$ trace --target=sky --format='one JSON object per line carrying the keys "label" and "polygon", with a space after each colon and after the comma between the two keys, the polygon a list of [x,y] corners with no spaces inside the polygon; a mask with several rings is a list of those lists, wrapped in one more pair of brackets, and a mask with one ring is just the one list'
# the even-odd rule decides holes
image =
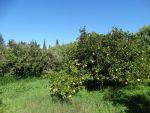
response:
{"label": "sky", "polygon": [[3,36],[6,43],[11,39],[13,39],[17,42],[23,41],[28,42],[35,40],[42,45],[45,39],[47,45],[54,45],[57,39],[58,39],[61,44],[75,41],[78,36],[79,38],[79,30],[85,25],[88,32],[96,31],[96,32],[105,34],[111,31],[112,27],[116,27],[121,28],[126,31],[127,30],[131,32],[136,32],[145,25],[150,25],[150,0],[0,0],[0,32]]}

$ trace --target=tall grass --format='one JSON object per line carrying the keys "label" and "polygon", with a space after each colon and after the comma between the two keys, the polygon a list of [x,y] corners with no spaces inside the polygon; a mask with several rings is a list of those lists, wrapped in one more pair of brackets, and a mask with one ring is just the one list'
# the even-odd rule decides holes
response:
{"label": "tall grass", "polygon": [[[75,96],[72,99],[71,103],[64,103],[56,102],[52,101],[52,100],[49,94],[48,87],[48,79],[36,78],[30,78],[18,80],[12,80],[12,82],[7,80],[4,78],[7,82],[7,84],[4,84],[0,86],[0,113],[123,113],[127,112],[131,113],[131,111],[136,113],[140,113],[132,109],[133,110],[130,109],[134,106],[125,103],[130,99],[129,103],[131,103],[135,98],[137,103],[138,101],[141,106],[147,106],[139,108],[139,110],[144,110],[141,113],[147,112],[145,111],[149,109],[150,89],[149,82],[148,82],[143,85],[129,86],[122,89],[118,89],[114,90],[115,89],[109,88],[103,89],[99,91],[90,91],[84,90],[80,92]],[[142,102],[137,100],[139,99],[138,98],[133,97],[137,95],[147,96],[147,101]],[[135,107],[139,107],[140,106],[136,106],[134,103]],[[0,82],[2,83],[2,77]]]}

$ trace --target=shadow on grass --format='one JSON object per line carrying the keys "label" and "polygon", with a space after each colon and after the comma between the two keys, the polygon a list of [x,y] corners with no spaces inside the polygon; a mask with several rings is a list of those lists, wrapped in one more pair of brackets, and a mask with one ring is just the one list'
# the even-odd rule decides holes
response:
{"label": "shadow on grass", "polygon": [[10,83],[16,82],[16,78],[11,76],[7,76],[5,77],[0,77],[0,86],[2,86],[6,85]]}
{"label": "shadow on grass", "polygon": [[1,99],[0,100],[0,113],[4,113],[4,109],[3,108],[4,106]]}
{"label": "shadow on grass", "polygon": [[150,101],[146,96],[142,95],[134,95],[136,96],[132,96],[127,99],[128,100],[124,102],[127,107],[128,107],[128,111],[126,112],[131,113],[149,113],[150,111]]}
{"label": "shadow on grass", "polygon": [[131,96],[127,95],[121,91],[112,91],[104,97],[106,99],[112,101],[115,105],[119,104],[123,105],[127,107],[127,109],[126,113],[150,113],[150,98],[148,94],[144,95],[140,94]]}
{"label": "shadow on grass", "polygon": [[[142,94],[142,91],[140,94],[136,94],[132,95],[125,93],[123,89],[125,87],[122,85],[117,85],[120,83],[113,82],[109,82],[111,81],[103,83],[99,81],[95,80],[93,80],[89,79],[91,80],[86,80],[84,83],[85,88],[89,91],[94,91],[106,88],[108,87],[111,88],[105,95],[104,98],[106,100],[112,101],[114,104],[115,105],[119,104],[127,107],[126,113],[150,113],[150,92],[145,93],[147,94]],[[144,86],[150,86],[150,82],[149,82]],[[131,87],[131,89],[128,89],[132,91],[132,88],[135,88],[133,87],[135,86]]]}
{"label": "shadow on grass", "polygon": [[[116,88],[119,89],[122,87],[124,87],[124,86],[116,82],[110,82],[112,81],[101,83],[103,82],[95,80],[89,79],[91,80],[86,80],[83,85],[84,85],[87,90],[90,91],[96,91],[104,88],[111,87],[115,88],[116,90]],[[119,85],[118,86],[118,84],[119,84]]]}

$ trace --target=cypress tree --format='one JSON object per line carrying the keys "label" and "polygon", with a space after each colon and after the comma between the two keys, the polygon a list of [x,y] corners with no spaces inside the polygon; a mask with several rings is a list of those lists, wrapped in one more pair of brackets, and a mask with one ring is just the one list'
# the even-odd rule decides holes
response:
{"label": "cypress tree", "polygon": [[56,42],[56,46],[59,45],[59,42],[57,38]]}
{"label": "cypress tree", "polygon": [[44,39],[43,48],[44,49],[46,49],[46,41]]}
{"label": "cypress tree", "polygon": [[49,48],[51,48],[51,45],[49,43]]}

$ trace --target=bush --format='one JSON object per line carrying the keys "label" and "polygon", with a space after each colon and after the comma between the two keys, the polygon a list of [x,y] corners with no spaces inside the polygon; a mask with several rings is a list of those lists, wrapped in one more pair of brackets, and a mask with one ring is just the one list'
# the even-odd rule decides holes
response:
{"label": "bush", "polygon": [[59,45],[49,48],[49,50],[53,55],[56,59],[57,61],[56,60],[57,64],[55,68],[55,71],[59,71],[62,70],[65,65],[63,64],[67,64],[65,63],[70,62],[70,58],[71,60],[73,55],[74,57],[74,52],[76,48],[76,42],[72,43],[66,44],[65,45],[61,45],[57,46]]}
{"label": "bush", "polygon": [[121,30],[116,29],[118,28],[113,28],[112,32],[105,35],[98,34],[94,32],[92,33],[88,33],[84,30],[86,29],[81,30],[81,34],[79,39],[78,40],[77,48],[74,56],[71,60],[77,61],[76,62],[76,66],[78,70],[83,69],[92,74],[89,75],[92,75],[93,79],[95,79],[102,82],[102,84],[105,82],[116,82],[116,83],[125,85],[133,81],[140,81],[143,79],[148,78],[149,74],[149,69],[148,58],[145,45],[142,44],[142,37],[140,37],[128,32],[124,32]]}
{"label": "bush", "polygon": [[[91,83],[95,82],[96,85],[92,85],[93,89],[100,88],[97,85],[116,85],[123,86],[131,83],[140,82],[140,83],[145,79],[149,78],[149,54],[147,49],[147,45],[145,45],[144,40],[142,36],[133,34],[128,32],[124,32],[120,29],[119,31],[117,28],[113,28],[112,32],[105,35],[94,33],[96,32],[88,33],[83,29],[81,30],[81,34],[78,40],[74,45],[68,46],[68,47],[64,53],[68,54],[64,57],[65,59],[65,63],[64,61],[65,66],[64,71],[62,71],[58,73],[53,73],[49,74],[50,78],[50,92],[53,97],[56,97],[62,100],[70,99],[68,98],[72,96],[72,95],[76,94],[83,85],[87,85],[87,77],[88,79],[92,77],[94,79]],[[89,83],[88,86],[90,86]]]}
{"label": "bush", "polygon": [[43,71],[51,69],[55,69],[56,68],[58,64],[57,65],[57,60],[51,52],[51,51],[46,50],[42,49],[37,45],[32,42],[30,44],[22,43],[21,42],[17,44],[18,43],[12,42],[8,45],[8,46],[3,53],[3,55],[0,59],[0,65],[1,69],[0,70],[0,74],[2,73],[3,75],[7,73],[11,74],[15,76],[21,77],[34,76],[40,76],[43,72]]}
{"label": "bush", "polygon": [[54,99],[57,99],[63,101],[69,101],[73,94],[74,96],[82,87],[83,89],[83,83],[84,79],[81,74],[81,73],[79,74],[75,68],[74,66],[69,68],[68,67],[68,71],[52,72],[49,73],[50,82],[49,83],[49,90],[52,97],[54,97]]}

